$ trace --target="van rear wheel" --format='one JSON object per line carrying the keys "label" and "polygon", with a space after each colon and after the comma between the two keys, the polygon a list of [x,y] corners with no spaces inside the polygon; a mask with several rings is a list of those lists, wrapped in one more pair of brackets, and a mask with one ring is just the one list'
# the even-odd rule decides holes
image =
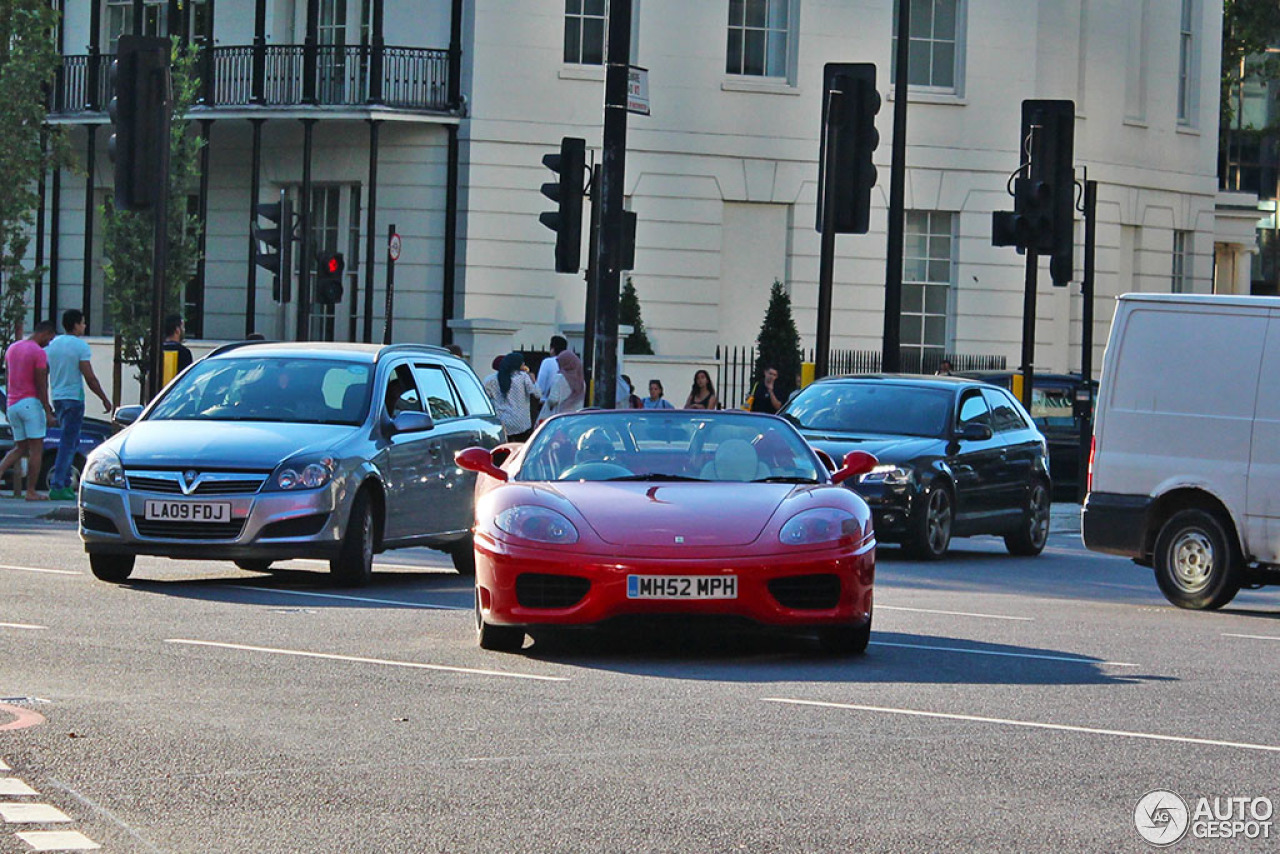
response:
{"label": "van rear wheel", "polygon": [[1218,516],[1200,509],[1190,509],[1177,512],[1164,523],[1156,540],[1154,559],[1156,578],[1162,592],[1170,602],[1181,608],[1207,610],[1221,608],[1232,600],[1241,587],[1242,566],[1238,551]]}

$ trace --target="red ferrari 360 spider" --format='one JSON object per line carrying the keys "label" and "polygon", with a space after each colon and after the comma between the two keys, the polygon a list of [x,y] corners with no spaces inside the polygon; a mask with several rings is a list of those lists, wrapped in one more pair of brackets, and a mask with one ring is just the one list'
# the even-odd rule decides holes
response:
{"label": "red ferrari 360 spider", "polygon": [[814,631],[826,651],[848,654],[864,652],[871,629],[875,544],[870,512],[861,497],[838,483],[873,468],[876,457],[858,450],[849,454],[840,469],[813,450],[789,424],[776,416],[734,411],[670,410],[600,410],[559,415],[545,422],[525,444],[463,450],[456,455],[458,466],[478,473],[475,522],[476,624],[481,648],[509,651],[521,649],[527,631],[536,627],[598,624],[613,618],[662,615],[743,617],[767,626]]}

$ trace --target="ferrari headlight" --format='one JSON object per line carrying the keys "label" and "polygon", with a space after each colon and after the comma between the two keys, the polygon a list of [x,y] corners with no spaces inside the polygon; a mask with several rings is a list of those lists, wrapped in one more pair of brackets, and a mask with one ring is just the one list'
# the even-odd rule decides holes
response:
{"label": "ferrari headlight", "polygon": [[552,509],[535,505],[518,505],[504,510],[495,517],[494,523],[498,529],[509,535],[530,541],[564,545],[576,543],[579,538],[578,532],[570,520],[560,513]]}
{"label": "ferrari headlight", "polygon": [[86,464],[82,479],[93,484],[117,488],[125,488],[127,484],[123,466],[117,454],[109,450],[99,448],[91,454]]}
{"label": "ferrari headlight", "polygon": [[862,534],[861,524],[853,514],[837,508],[817,508],[804,511],[794,516],[783,525],[779,535],[780,541],[785,545],[806,545],[833,542],[849,538],[858,539]]}
{"label": "ferrari headlight", "polygon": [[863,483],[882,483],[890,486],[907,484],[911,478],[912,472],[911,468],[888,464],[876,465],[870,472],[860,476],[858,482]]}
{"label": "ferrari headlight", "polygon": [[325,456],[317,458],[308,458],[288,461],[279,468],[268,484],[272,487],[282,490],[315,489],[326,485],[331,479],[336,468],[336,461],[331,457]]}

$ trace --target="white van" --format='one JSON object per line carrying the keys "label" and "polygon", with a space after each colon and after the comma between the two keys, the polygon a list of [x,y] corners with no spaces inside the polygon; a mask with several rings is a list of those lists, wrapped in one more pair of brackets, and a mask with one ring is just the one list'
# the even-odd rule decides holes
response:
{"label": "white van", "polygon": [[1226,605],[1241,588],[1280,583],[1280,298],[1169,294],[1126,294],[1119,298],[1105,355],[1095,413],[1088,493],[1082,515],[1083,539],[1089,549],[1128,556],[1141,565],[1153,566],[1160,589],[1171,602],[1183,608],[1212,609]]}

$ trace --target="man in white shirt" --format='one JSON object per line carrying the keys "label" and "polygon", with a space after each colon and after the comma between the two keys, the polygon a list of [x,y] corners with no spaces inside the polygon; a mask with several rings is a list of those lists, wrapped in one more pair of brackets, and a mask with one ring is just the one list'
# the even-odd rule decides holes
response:
{"label": "man in white shirt", "polygon": [[78,446],[85,411],[84,392],[85,382],[104,405],[104,411],[111,412],[112,406],[92,368],[90,347],[82,338],[86,328],[83,312],[70,308],[62,314],[62,323],[65,333],[54,338],[45,350],[48,358],[50,395],[61,433],[57,454],[49,480],[49,498],[55,500],[75,500],[76,493],[70,482],[70,468]]}
{"label": "man in white shirt", "polygon": [[550,355],[542,360],[539,369],[536,384],[544,401],[547,399],[556,377],[559,373],[559,369],[556,359],[560,352],[565,351],[568,347],[567,339],[560,335],[552,335],[549,346]]}

